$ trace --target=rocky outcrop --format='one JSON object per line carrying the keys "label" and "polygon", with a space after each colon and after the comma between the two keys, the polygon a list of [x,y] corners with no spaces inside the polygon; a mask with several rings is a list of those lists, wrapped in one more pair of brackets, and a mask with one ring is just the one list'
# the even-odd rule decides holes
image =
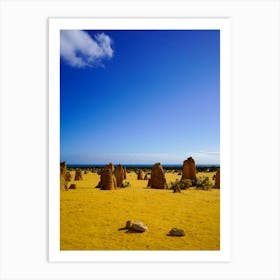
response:
{"label": "rocky outcrop", "polygon": [[113,174],[115,169],[113,164],[111,163],[110,162],[107,166],[110,170],[111,168],[111,170]]}
{"label": "rocky outcrop", "polygon": [[138,170],[137,173],[137,180],[143,180],[143,171],[142,170]]}
{"label": "rocky outcrop", "polygon": [[115,170],[113,164],[112,165],[111,163],[106,166],[100,171],[100,181],[98,185],[99,188],[101,188],[101,190],[113,190],[117,188],[117,183],[114,171]]}
{"label": "rocky outcrop", "polygon": [[193,180],[193,182],[196,178],[196,169],[195,162],[192,157],[189,157],[188,159],[184,161],[183,166],[182,176],[182,180],[187,179]]}
{"label": "rocky outcrop", "polygon": [[150,185],[151,188],[160,189],[166,189],[168,188],[162,165],[160,163],[156,163],[152,168],[151,176]]}
{"label": "rocky outcrop", "polygon": [[65,175],[66,171],[67,171],[66,162],[64,161],[65,162],[60,162],[60,173],[61,175]]}
{"label": "rocky outcrop", "polygon": [[68,182],[70,182],[72,178],[71,174],[68,170],[65,174],[65,180]]}
{"label": "rocky outcrop", "polygon": [[218,169],[216,173],[215,180],[215,188],[220,189],[220,169]]}
{"label": "rocky outcrop", "polygon": [[68,190],[67,186],[67,182],[65,177],[66,175],[66,162],[60,162],[60,189],[61,191]]}
{"label": "rocky outcrop", "polygon": [[127,177],[127,174],[126,167],[123,167],[124,171],[124,179],[128,178]]}
{"label": "rocky outcrop", "polygon": [[118,165],[115,169],[114,174],[116,178],[117,186],[118,187],[122,187],[123,180],[125,179],[125,173],[124,168],[120,165]]}
{"label": "rocky outcrop", "polygon": [[81,169],[76,169],[75,176],[74,180],[76,181],[81,180],[83,180],[82,173]]}

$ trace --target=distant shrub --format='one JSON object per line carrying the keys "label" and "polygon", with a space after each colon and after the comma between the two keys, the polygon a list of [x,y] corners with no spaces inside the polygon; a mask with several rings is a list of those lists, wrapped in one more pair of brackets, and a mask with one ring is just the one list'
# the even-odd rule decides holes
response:
{"label": "distant shrub", "polygon": [[130,187],[131,185],[128,181],[124,181],[121,186],[123,188]]}
{"label": "distant shrub", "polygon": [[174,191],[172,192],[180,192],[181,190],[180,185],[179,187],[179,182],[180,182],[177,178],[175,182],[173,182],[171,181],[168,187]]}
{"label": "distant shrub", "polygon": [[186,189],[192,187],[193,183],[192,180],[188,179],[184,179],[180,181],[180,185],[181,189]]}
{"label": "distant shrub", "polygon": [[196,187],[197,189],[208,190],[212,188],[213,186],[214,185],[210,182],[209,177],[205,176],[199,176],[197,177],[196,178]]}
{"label": "distant shrub", "polygon": [[179,180],[178,179],[174,182],[171,182],[169,186],[169,189],[174,189],[172,190],[181,189],[179,190],[183,189],[187,189],[191,187],[192,187],[192,180],[187,179]]}
{"label": "distant shrub", "polygon": [[168,186],[170,190],[171,189],[175,189],[175,186],[178,185],[179,180],[177,179],[176,178],[175,182],[171,181]]}

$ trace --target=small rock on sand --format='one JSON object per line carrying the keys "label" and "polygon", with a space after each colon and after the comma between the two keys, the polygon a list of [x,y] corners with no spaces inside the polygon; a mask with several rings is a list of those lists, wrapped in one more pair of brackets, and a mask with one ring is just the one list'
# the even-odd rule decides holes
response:
{"label": "small rock on sand", "polygon": [[132,221],[128,220],[126,223],[126,229],[130,229],[132,226]]}
{"label": "small rock on sand", "polygon": [[169,234],[167,235],[174,236],[185,236],[185,233],[183,229],[177,228],[172,228],[169,232]]}
{"label": "small rock on sand", "polygon": [[148,230],[148,227],[144,225],[144,223],[139,221],[135,222],[129,220],[129,221],[126,222],[126,228],[130,230],[142,232],[146,232],[144,231]]}
{"label": "small rock on sand", "polygon": [[146,226],[141,222],[136,222],[132,224],[132,228],[130,228],[136,231],[144,232],[145,231],[149,228]]}

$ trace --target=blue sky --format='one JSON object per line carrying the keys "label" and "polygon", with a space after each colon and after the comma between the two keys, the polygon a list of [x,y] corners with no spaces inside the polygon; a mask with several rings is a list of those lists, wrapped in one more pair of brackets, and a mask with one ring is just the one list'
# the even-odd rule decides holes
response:
{"label": "blue sky", "polygon": [[152,163],[158,162],[171,164],[180,163],[189,156],[193,157],[197,164],[219,164],[220,138],[220,34],[218,30],[176,30],[168,31],[162,30],[144,31],[77,30],[73,31],[61,31],[60,88],[60,155],[62,160],[70,164],[102,164],[110,162],[123,164]]}

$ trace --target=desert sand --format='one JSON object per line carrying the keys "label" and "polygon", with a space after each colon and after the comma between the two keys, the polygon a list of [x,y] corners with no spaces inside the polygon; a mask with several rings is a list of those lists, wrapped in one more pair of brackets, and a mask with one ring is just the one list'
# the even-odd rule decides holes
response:
{"label": "desert sand", "polygon": [[[131,187],[121,188],[114,190],[101,190],[96,187],[101,177],[96,173],[83,174],[83,181],[74,181],[75,171],[71,171],[72,180],[69,184],[75,183],[78,188],[60,192],[60,250],[67,250],[220,250],[220,189],[199,190],[194,187],[184,190],[180,193],[175,193],[169,189],[152,189],[147,187],[147,180],[137,180],[137,174],[133,172],[127,173],[127,180],[131,183]],[[148,227],[148,231],[141,233],[133,233],[119,229],[124,228],[127,220],[141,221]],[[166,235],[174,226],[185,230],[185,236],[178,237]],[[169,172],[165,173],[167,184],[182,177],[176,173]],[[203,174],[209,177],[211,182],[214,172],[197,173],[198,176]]]}

